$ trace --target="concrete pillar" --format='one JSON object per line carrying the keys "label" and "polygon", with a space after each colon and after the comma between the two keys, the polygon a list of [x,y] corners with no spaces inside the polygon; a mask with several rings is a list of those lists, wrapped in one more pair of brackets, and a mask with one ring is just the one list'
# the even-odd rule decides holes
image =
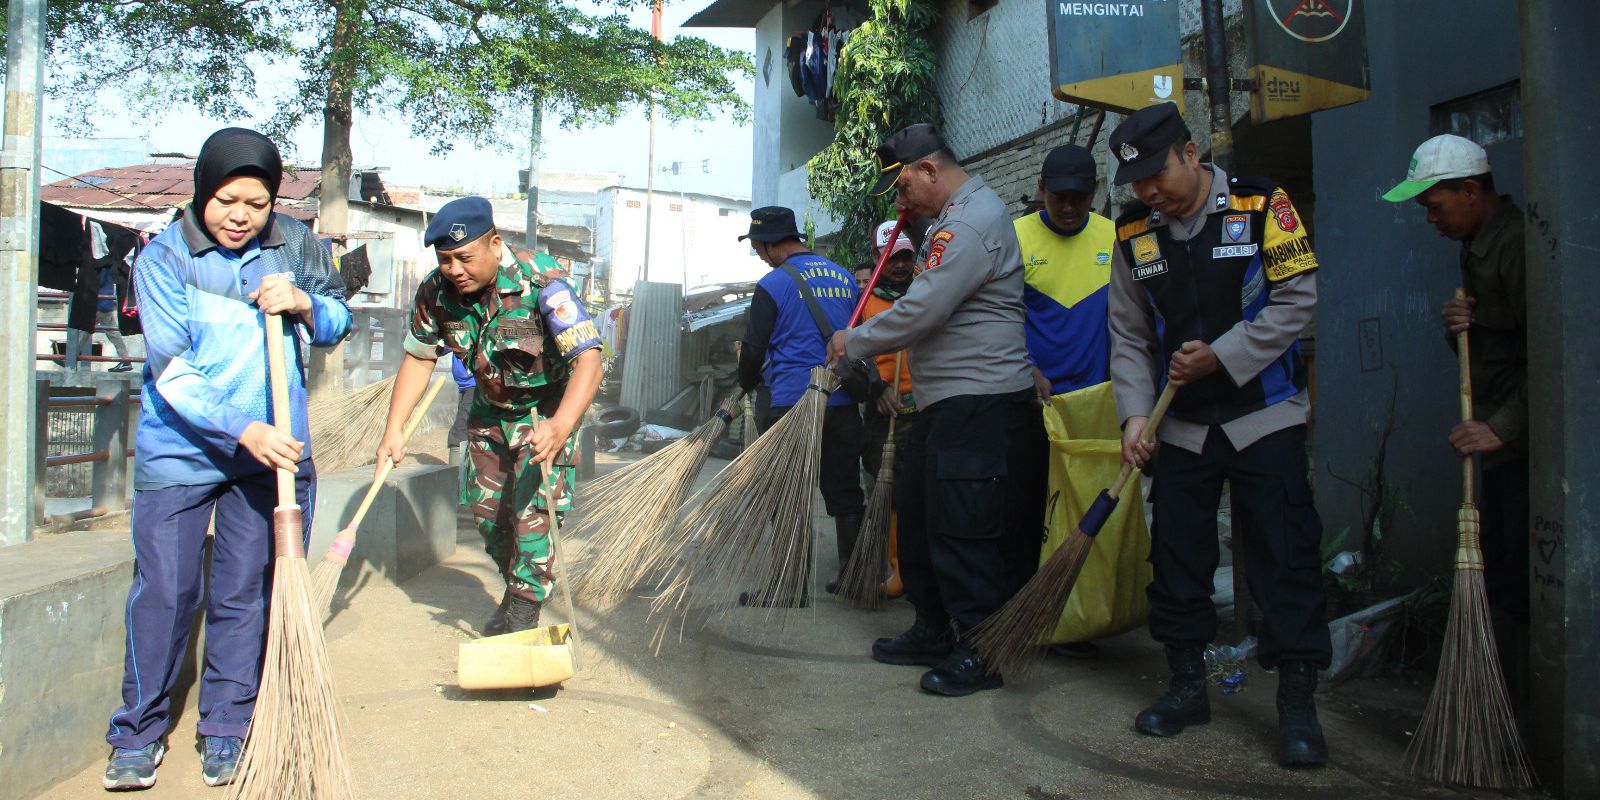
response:
{"label": "concrete pillar", "polygon": [[45,0],[13,0],[9,5],[3,148],[0,152],[0,546],[25,542],[33,536],[34,476],[35,353],[34,336],[38,250],[39,165],[41,143]]}
{"label": "concrete pillar", "polygon": [[1554,0],[1523,0],[1521,35],[1526,180],[1532,541],[1531,750],[1546,785],[1570,798],[1600,796],[1600,686],[1600,538],[1595,537],[1600,512],[1600,402],[1600,324],[1600,202],[1593,190],[1600,182],[1600,164],[1592,153],[1600,134],[1600,104],[1594,103],[1593,76],[1600,73],[1600,19],[1587,4]]}

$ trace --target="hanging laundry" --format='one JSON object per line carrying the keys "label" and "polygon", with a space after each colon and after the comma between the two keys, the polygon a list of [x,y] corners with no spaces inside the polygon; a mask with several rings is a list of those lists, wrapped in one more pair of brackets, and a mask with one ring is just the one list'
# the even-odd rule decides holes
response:
{"label": "hanging laundry", "polygon": [[79,266],[91,260],[88,236],[82,223],[83,217],[52,204],[40,203],[39,286],[53,290],[71,292],[77,288]]}

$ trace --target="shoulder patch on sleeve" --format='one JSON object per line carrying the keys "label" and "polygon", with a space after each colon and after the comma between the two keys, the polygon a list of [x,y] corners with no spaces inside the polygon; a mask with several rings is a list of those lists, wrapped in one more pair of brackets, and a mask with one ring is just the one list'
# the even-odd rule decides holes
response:
{"label": "shoulder patch on sleeve", "polygon": [[1276,189],[1271,194],[1267,204],[1278,228],[1286,233],[1295,233],[1300,227],[1296,212],[1286,192],[1281,189]]}
{"label": "shoulder patch on sleeve", "polygon": [[1149,221],[1147,217],[1141,217],[1118,227],[1117,234],[1119,241],[1127,241],[1138,235],[1143,233],[1149,230]]}
{"label": "shoulder patch on sleeve", "polygon": [[929,270],[935,269],[940,265],[947,246],[955,237],[952,231],[947,228],[939,231],[932,236],[924,269]]}

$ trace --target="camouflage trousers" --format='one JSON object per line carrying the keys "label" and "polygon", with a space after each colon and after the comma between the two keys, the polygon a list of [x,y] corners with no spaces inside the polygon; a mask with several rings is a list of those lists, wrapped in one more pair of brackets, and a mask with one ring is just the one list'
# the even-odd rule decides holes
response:
{"label": "camouflage trousers", "polygon": [[[533,460],[533,447],[520,443],[536,424],[531,418],[507,420],[473,414],[469,420],[464,501],[470,508],[489,555],[495,561],[513,594],[542,604],[554,588],[555,568],[549,533],[549,523],[542,491],[546,479],[541,464]],[[572,455],[576,439],[575,434],[555,461],[557,465],[548,478],[556,492],[558,518],[571,508],[569,487],[576,485]]]}

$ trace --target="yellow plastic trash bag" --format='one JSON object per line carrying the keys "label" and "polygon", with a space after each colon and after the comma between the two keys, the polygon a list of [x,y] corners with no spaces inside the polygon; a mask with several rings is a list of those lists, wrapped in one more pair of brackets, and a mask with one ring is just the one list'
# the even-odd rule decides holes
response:
{"label": "yellow plastic trash bag", "polygon": [[[1121,469],[1121,432],[1110,382],[1055,396],[1043,413],[1051,449],[1046,515],[1047,537],[1041,551],[1041,563],[1061,546],[1100,492],[1114,483]],[[1133,483],[1097,536],[1058,625],[1048,640],[1052,643],[1084,642],[1116,635],[1144,625],[1150,607],[1145,591],[1153,576],[1148,559],[1150,543],[1139,484]]]}

